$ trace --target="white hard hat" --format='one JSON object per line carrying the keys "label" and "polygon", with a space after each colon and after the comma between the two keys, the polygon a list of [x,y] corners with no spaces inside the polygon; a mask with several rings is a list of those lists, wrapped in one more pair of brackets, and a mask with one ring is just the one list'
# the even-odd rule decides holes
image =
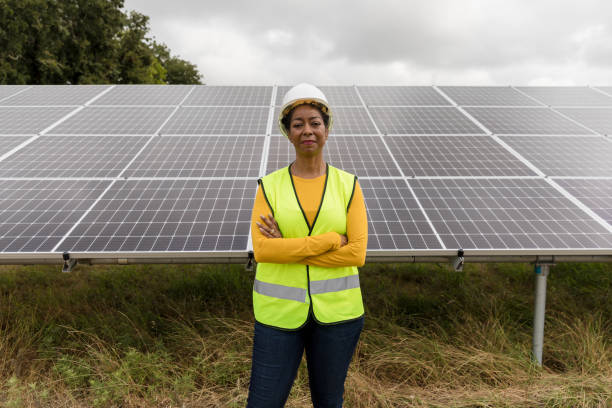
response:
{"label": "white hard hat", "polygon": [[288,137],[288,131],[283,123],[283,118],[295,107],[302,104],[315,104],[320,107],[321,110],[329,116],[328,128],[331,130],[332,122],[332,113],[326,98],[322,91],[313,85],[306,83],[301,83],[291,88],[284,96],[278,120],[279,127],[282,134]]}

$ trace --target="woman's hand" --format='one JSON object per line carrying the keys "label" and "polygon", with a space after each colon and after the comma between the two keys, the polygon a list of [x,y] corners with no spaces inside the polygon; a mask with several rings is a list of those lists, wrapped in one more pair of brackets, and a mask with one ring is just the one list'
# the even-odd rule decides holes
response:
{"label": "woman's hand", "polygon": [[348,244],[348,237],[345,235],[341,234],[340,237],[341,235],[341,243],[340,247],[342,247]]}
{"label": "woman's hand", "polygon": [[260,218],[263,220],[263,224],[256,222],[262,234],[268,238],[282,238],[282,233],[281,235],[280,229],[277,223],[272,215],[269,213],[267,217],[260,214]]}

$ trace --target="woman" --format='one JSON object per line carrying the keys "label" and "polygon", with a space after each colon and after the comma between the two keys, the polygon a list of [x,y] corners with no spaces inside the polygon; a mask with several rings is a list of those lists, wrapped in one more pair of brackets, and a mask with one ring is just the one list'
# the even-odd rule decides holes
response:
{"label": "woman", "polygon": [[285,96],[279,118],[279,128],[295,147],[296,157],[293,163],[260,179],[252,216],[252,234],[255,259],[258,263],[253,293],[255,321],[252,371],[247,407],[284,407],[305,349],[312,402],[315,407],[342,407],[344,383],[350,361],[363,326],[363,308],[357,268],[364,264],[367,244],[367,221],[364,200],[356,177],[325,163],[322,153],[334,118],[325,97],[319,89],[309,84],[300,84],[289,90]]}

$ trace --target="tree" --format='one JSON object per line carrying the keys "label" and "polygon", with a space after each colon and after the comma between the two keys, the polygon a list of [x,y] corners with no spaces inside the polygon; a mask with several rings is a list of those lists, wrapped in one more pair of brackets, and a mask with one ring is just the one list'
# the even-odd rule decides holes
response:
{"label": "tree", "polygon": [[200,83],[201,76],[194,64],[170,55],[170,50],[163,44],[159,44],[147,37],[149,30],[148,17],[135,11],[127,14],[122,11],[123,0],[0,0],[0,84],[131,83]]}
{"label": "tree", "polygon": [[171,84],[201,84],[201,80],[202,76],[195,65],[176,56],[172,56],[168,47],[164,44],[153,41],[152,46],[155,56],[165,68],[167,72],[166,77],[166,83]]}
{"label": "tree", "polygon": [[165,83],[166,71],[160,62],[155,56],[146,36],[149,29],[148,24],[149,17],[134,11],[132,11],[126,21],[125,28],[119,33],[119,50],[118,55],[120,70],[116,83]]}

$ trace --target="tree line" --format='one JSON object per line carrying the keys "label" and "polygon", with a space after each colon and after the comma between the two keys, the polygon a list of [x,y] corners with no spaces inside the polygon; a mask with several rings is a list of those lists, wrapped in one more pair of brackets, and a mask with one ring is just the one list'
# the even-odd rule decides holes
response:
{"label": "tree line", "polygon": [[123,10],[124,0],[0,0],[0,84],[102,84],[106,83],[127,84],[200,84],[202,77],[195,65],[172,54],[167,46],[149,37],[149,17],[135,11],[127,12]]}

